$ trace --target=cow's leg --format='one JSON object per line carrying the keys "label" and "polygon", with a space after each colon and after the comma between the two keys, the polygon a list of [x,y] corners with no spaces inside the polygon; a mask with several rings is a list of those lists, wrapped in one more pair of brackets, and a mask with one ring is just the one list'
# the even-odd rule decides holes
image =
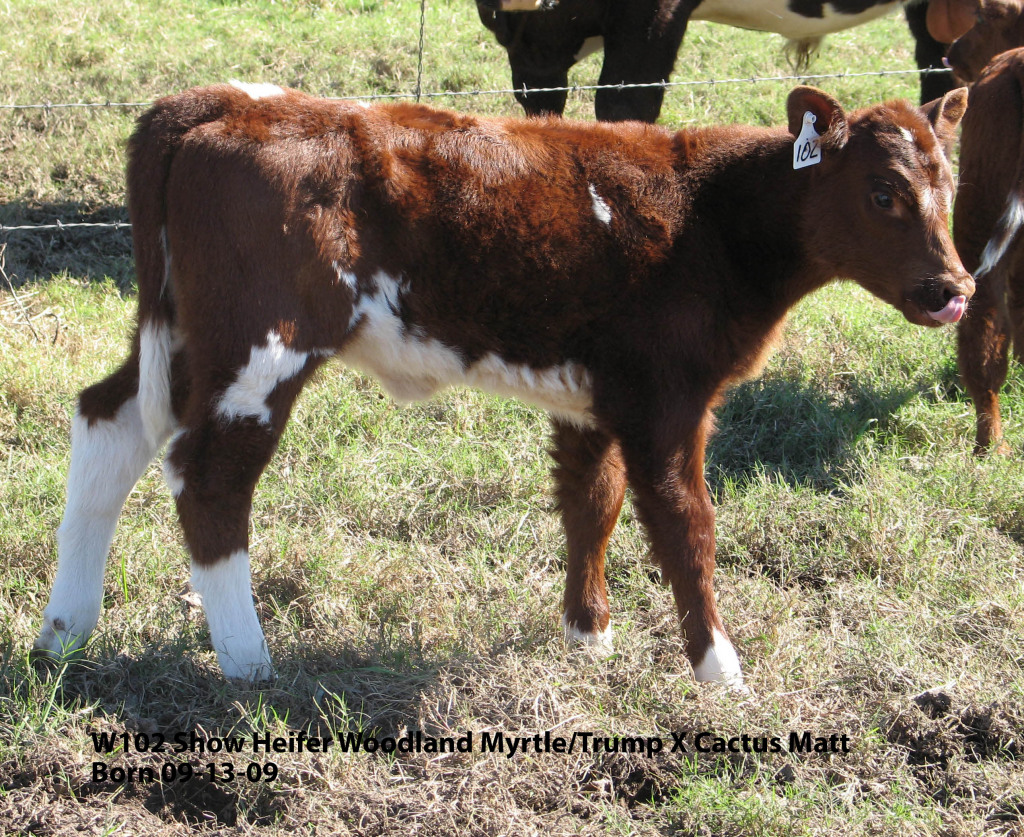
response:
{"label": "cow's leg", "polygon": [[922,70],[929,69],[939,71],[921,74],[921,105],[942,97],[958,84],[943,63],[947,47],[933,38],[928,30],[926,19],[928,10],[928,2],[911,2],[904,7],[909,28],[915,40],[915,58],[918,68]]}
{"label": "cow's leg", "polygon": [[994,444],[996,452],[1005,453],[1009,451],[1002,439],[999,393],[1007,374],[1011,327],[1006,307],[1004,274],[997,268],[976,279],[976,291],[958,328],[958,362],[961,379],[974,403],[977,417],[975,453],[982,454]]}
{"label": "cow's leg", "polygon": [[572,63],[562,66],[557,66],[544,70],[537,70],[510,53],[509,57],[513,84],[516,98],[528,116],[563,115],[568,95],[566,89],[546,89],[549,88],[566,88],[568,84],[568,68]]}
{"label": "cow's leg", "polygon": [[[102,605],[104,571],[117,520],[127,496],[167,436],[173,421],[169,398],[149,397],[152,391],[143,386],[143,397],[139,395],[140,359],[138,346],[124,365],[105,380],[82,391],[71,427],[71,459],[67,481],[65,514],[57,533],[58,569],[35,648],[40,657],[61,657],[82,647],[97,624]],[[143,327],[141,334],[143,374],[169,378],[170,339],[168,330]]]}
{"label": "cow's leg", "polygon": [[611,649],[612,637],[604,573],[605,550],[622,506],[626,486],[625,471],[617,443],[602,431],[585,429],[555,421],[551,454],[557,464],[553,471],[556,485],[556,495],[567,541],[567,572],[562,621],[567,641]]}
{"label": "cow's leg", "polygon": [[649,533],[653,557],[673,592],[685,640],[685,649],[697,680],[722,682],[743,689],[743,679],[737,654],[726,633],[718,613],[713,590],[713,576],[715,561],[714,511],[705,483],[703,471],[707,416],[702,415],[691,422],[683,412],[673,420],[667,420],[659,426],[635,430],[631,435],[621,434],[621,444],[636,508]]}
{"label": "cow's leg", "polygon": [[[636,3],[622,3],[615,5],[605,29],[603,66],[599,81],[600,85],[617,85],[623,83],[657,84],[670,78],[690,15],[699,2],[685,0],[675,5],[670,13],[663,13],[659,8],[672,4]],[[648,88],[598,89],[595,98],[596,118],[605,121],[639,120],[654,123],[658,118],[664,97],[664,87],[657,86]]]}
{"label": "cow's leg", "polygon": [[249,558],[248,526],[253,494],[259,478],[273,454],[299,391],[320,361],[320,356],[293,351],[270,339],[266,347],[253,347],[249,361],[228,378],[232,383],[211,395],[208,387],[194,390],[182,429],[171,442],[165,467],[191,557],[192,587],[201,595],[211,637],[222,670],[227,677],[256,681],[273,676],[269,653],[253,602]]}

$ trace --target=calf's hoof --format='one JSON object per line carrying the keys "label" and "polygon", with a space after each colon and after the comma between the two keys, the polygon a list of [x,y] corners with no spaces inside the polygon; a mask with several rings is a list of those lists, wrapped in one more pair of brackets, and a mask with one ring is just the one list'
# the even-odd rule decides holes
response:
{"label": "calf's hoof", "polygon": [[589,632],[581,631],[575,624],[570,624],[563,613],[562,622],[565,644],[571,647],[581,647],[586,648],[601,656],[606,656],[613,653],[613,633],[610,623],[603,631],[595,632]]}

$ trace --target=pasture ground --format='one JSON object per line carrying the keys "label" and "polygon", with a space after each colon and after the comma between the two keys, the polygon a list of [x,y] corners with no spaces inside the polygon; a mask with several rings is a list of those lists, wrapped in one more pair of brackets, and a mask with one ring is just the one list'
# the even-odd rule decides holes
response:
{"label": "pasture ground", "polygon": [[[707,475],[717,506],[719,603],[755,694],[747,698],[692,683],[669,594],[646,559],[643,535],[628,504],[610,549],[608,572],[618,653],[606,660],[563,648],[557,621],[565,556],[548,486],[544,416],[519,404],[458,390],[415,408],[397,409],[370,380],[333,367],[308,388],[258,492],[251,533],[256,595],[280,677],[270,688],[244,688],[221,679],[194,599],[171,501],[155,464],[129,498],[107,570],[105,612],[84,663],[60,672],[36,672],[27,659],[52,577],[75,394],[121,360],[135,307],[126,231],[2,235],[4,269],[17,292],[0,295],[0,834],[699,835],[1010,835],[1023,829],[1024,487],[1021,374],[1014,371],[1005,400],[1012,457],[972,458],[973,409],[957,383],[952,330],[920,330],[852,286],[834,285],[801,304],[763,378],[738,388],[720,412]],[[408,92],[415,86],[419,4],[384,0],[162,0],[10,0],[0,4],[0,103],[146,101],[186,86],[233,78],[280,82],[327,95]],[[124,219],[123,144],[139,107],[0,111],[0,224]],[[470,753],[282,753],[256,755],[94,752],[92,733],[240,737],[322,735],[476,737]],[[423,90],[506,88],[504,55],[478,23],[469,0],[428,0]],[[788,72],[779,38],[695,23],[684,46],[676,80],[777,75]],[[669,92],[663,123],[782,122],[789,82],[681,87]],[[812,72],[912,67],[910,38],[895,17],[830,39]],[[482,736],[530,737],[543,732],[663,738],[663,752],[481,753]],[[93,782],[93,762],[136,769],[233,764],[236,781]],[[914,77],[819,81],[849,106],[916,93]],[[696,752],[698,735],[781,739],[783,752]],[[788,753],[793,733],[849,737],[849,752]],[[479,96],[438,103],[493,113],[517,113],[510,96]],[[593,57],[574,76],[582,84],[597,76]],[[685,735],[687,754],[669,753],[673,733]],[[573,96],[573,114],[590,117],[583,94]]]}

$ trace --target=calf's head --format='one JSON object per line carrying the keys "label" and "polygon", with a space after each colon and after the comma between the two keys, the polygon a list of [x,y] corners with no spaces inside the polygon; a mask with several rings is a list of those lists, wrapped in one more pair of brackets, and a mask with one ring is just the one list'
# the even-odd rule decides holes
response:
{"label": "calf's head", "polygon": [[961,263],[951,240],[948,223],[954,188],[947,152],[968,103],[965,89],[958,89],[920,109],[905,102],[892,102],[847,115],[833,98],[816,89],[803,87],[792,91],[788,104],[790,132],[799,137],[807,114],[813,114],[815,130],[820,134],[821,163],[796,174],[806,174],[801,188],[805,190],[802,237],[809,254],[829,275],[853,279],[875,295],[896,307],[914,324],[935,325],[959,321],[974,290],[974,282]]}
{"label": "calf's head", "polygon": [[973,4],[973,25],[953,42],[948,52],[947,62],[957,76],[968,84],[974,82],[988,63],[997,55],[1008,50],[1024,46],[1024,0],[962,0]]}

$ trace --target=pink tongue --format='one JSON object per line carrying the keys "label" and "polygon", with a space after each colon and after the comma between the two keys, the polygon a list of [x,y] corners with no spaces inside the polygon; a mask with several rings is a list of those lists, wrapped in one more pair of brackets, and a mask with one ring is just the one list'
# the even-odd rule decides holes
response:
{"label": "pink tongue", "polygon": [[951,298],[945,307],[938,311],[932,311],[928,312],[929,316],[935,320],[944,323],[954,323],[960,320],[966,308],[967,300],[965,296],[960,295]]}

